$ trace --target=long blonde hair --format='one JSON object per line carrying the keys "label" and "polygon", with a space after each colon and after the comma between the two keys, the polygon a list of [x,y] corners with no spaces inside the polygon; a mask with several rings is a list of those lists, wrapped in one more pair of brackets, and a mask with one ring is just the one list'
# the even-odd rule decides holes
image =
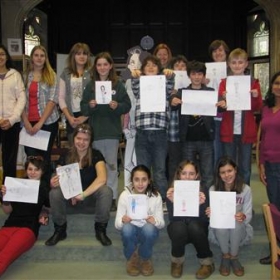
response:
{"label": "long blonde hair", "polygon": [[45,83],[49,86],[51,86],[55,85],[56,81],[56,74],[52,67],[51,67],[46,49],[42,45],[38,45],[33,48],[30,55],[30,61],[29,65],[27,69],[27,72],[25,84],[27,85],[28,79],[28,74],[32,71],[34,70],[34,65],[32,59],[35,51],[38,50],[38,49],[43,51],[45,55],[45,63],[42,70],[41,82],[44,83]]}

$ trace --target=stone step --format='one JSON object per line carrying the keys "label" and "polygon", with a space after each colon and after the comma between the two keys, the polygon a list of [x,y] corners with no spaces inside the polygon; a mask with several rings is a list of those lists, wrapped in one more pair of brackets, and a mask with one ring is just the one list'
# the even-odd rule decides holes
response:
{"label": "stone step", "polygon": [[[120,232],[114,228],[114,222],[115,214],[113,213],[108,225],[107,233],[112,241],[112,246],[104,247],[95,239],[94,224],[94,216],[87,214],[78,214],[68,215],[68,222],[67,239],[58,243],[56,246],[49,247],[43,244],[53,234],[53,226],[51,222],[49,226],[41,227],[38,240],[33,248],[22,256],[18,261],[42,262],[49,261],[83,261],[88,262],[97,260],[100,261],[112,261],[121,260],[125,261],[123,253],[123,246],[121,240]],[[256,214],[251,223],[255,227],[253,243],[240,249],[240,258],[248,261],[257,259],[266,254],[268,247],[268,242],[265,229],[263,222],[262,215]],[[160,231],[159,239],[154,248],[153,258],[158,261],[170,262],[170,241],[165,228]],[[186,259],[194,264],[197,262],[196,257],[196,253],[194,248],[191,244],[186,246]],[[220,249],[211,243],[211,249],[217,262],[219,262],[220,254]],[[0,223],[4,216],[0,215]],[[168,223],[168,217],[165,215],[166,222]]]}

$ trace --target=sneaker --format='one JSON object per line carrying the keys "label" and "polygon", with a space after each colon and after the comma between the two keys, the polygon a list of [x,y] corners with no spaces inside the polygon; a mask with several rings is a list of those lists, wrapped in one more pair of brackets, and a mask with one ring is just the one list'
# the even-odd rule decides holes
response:
{"label": "sneaker", "polygon": [[199,279],[205,279],[211,276],[211,275],[214,271],[215,269],[214,264],[210,265],[201,265],[201,266],[197,272],[196,273],[196,278]]}
{"label": "sneaker", "polygon": [[162,206],[163,210],[164,213],[168,213],[167,205],[166,202],[163,202]]}

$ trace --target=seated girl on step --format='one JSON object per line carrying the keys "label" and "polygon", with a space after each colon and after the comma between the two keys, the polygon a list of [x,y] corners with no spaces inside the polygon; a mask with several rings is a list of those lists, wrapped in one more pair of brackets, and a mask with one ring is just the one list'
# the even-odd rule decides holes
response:
{"label": "seated girl on step", "polygon": [[[28,179],[36,180],[40,180],[38,200],[37,203],[15,202],[2,201],[2,208],[3,212],[9,215],[0,231],[0,278],[11,263],[27,251],[32,248],[36,241],[41,223],[45,226],[48,222],[47,208],[43,210],[44,206],[49,207],[48,186],[41,178],[45,168],[43,158],[40,156],[31,156],[27,158],[25,165],[26,174]],[[6,186],[2,185],[1,193],[4,198],[7,190]]]}
{"label": "seated girl on step", "polygon": [[159,229],[163,228],[165,224],[163,215],[162,200],[160,193],[155,188],[151,180],[151,172],[145,165],[138,165],[131,170],[131,187],[126,187],[119,197],[117,212],[115,220],[115,227],[121,231],[122,240],[124,248],[124,254],[127,260],[126,270],[129,275],[134,276],[141,274],[145,276],[149,276],[153,274],[154,271],[151,259],[154,245],[159,235]]}

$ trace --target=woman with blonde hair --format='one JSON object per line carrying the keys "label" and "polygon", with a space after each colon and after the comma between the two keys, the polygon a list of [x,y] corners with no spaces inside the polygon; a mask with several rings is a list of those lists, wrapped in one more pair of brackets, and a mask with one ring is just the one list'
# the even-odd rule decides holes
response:
{"label": "woman with blonde hair", "polygon": [[25,109],[22,114],[23,123],[27,133],[33,136],[40,130],[42,130],[50,132],[50,137],[47,150],[45,151],[25,146],[25,152],[28,156],[37,155],[41,155],[44,159],[47,165],[45,176],[46,181],[49,182],[51,175],[51,151],[58,132],[58,124],[59,114],[57,106],[58,101],[57,90],[57,83],[56,74],[50,64],[46,48],[40,45],[33,48],[30,55],[30,63],[28,69],[24,75],[24,79],[26,88],[26,93],[27,101]]}

